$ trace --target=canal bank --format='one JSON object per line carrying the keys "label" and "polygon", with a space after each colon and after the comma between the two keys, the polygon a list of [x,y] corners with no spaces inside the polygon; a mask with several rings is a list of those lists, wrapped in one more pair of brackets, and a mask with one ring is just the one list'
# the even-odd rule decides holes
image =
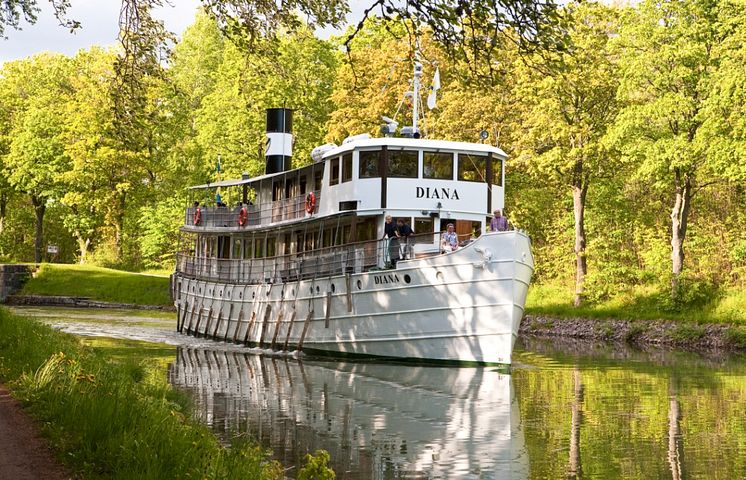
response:
{"label": "canal bank", "polygon": [[609,342],[616,343],[621,342],[638,346],[653,346],[669,349],[673,348],[694,351],[746,351],[746,328],[727,324],[698,323],[691,321],[657,320],[594,319],[575,317],[559,317],[529,314],[524,316],[518,335],[545,338],[569,338]]}

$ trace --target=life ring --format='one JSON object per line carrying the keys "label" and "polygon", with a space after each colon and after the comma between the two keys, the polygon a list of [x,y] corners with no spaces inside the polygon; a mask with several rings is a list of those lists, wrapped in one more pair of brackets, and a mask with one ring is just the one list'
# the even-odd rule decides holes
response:
{"label": "life ring", "polygon": [[239,212],[238,217],[238,225],[241,226],[245,226],[247,222],[248,216],[247,208],[244,206],[242,206]]}
{"label": "life ring", "polygon": [[306,212],[310,214],[313,214],[316,204],[316,197],[314,193],[315,192],[309,192],[306,197],[305,208]]}
{"label": "life ring", "polygon": [[201,222],[201,217],[202,215],[201,208],[197,208],[194,213],[193,219],[193,223],[195,226],[200,224]]}

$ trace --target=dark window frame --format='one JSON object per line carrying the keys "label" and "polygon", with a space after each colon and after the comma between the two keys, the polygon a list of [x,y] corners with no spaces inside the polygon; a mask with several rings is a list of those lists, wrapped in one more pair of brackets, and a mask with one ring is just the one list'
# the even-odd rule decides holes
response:
{"label": "dark window frame", "polygon": [[[382,153],[381,148],[376,150],[362,150],[358,151],[358,178],[381,178],[380,165]],[[369,154],[373,154],[370,159],[366,158],[363,162],[363,156],[367,157]],[[368,166],[373,166],[373,169],[369,169]]]}
{"label": "dark window frame", "polygon": [[353,156],[351,151],[342,155],[341,160],[341,183],[351,182],[353,178]]}
{"label": "dark window frame", "polygon": [[330,171],[329,186],[339,185],[340,175],[340,161],[341,157],[336,157],[330,160]]}
{"label": "dark window frame", "polygon": [[[387,178],[419,178],[419,156],[420,150],[394,149],[388,148],[388,171]],[[413,169],[413,175],[402,175],[397,173],[394,167],[400,167],[400,162],[394,163],[394,159],[399,156],[404,157],[405,154],[413,154],[415,155],[415,161]],[[410,165],[409,168],[413,168]]]}
{"label": "dark window frame", "polygon": [[[461,181],[481,183],[486,183],[486,171],[488,156],[488,154],[464,153],[458,153],[457,180]],[[462,165],[467,165],[474,168],[474,159],[482,160],[484,163],[481,170],[475,169],[468,170],[468,172],[475,172],[475,178],[471,179],[465,178],[464,174],[466,171],[462,169]],[[462,157],[464,157],[465,162],[462,162]]]}
{"label": "dark window frame", "polygon": [[[454,152],[436,151],[431,151],[423,150],[422,162],[423,166],[422,178],[425,179],[452,180],[453,180],[454,176],[453,170],[455,159]],[[433,175],[425,176],[426,162],[426,155],[443,156],[441,157],[450,156],[450,171],[448,177],[438,177]],[[434,173],[438,170],[434,169],[432,173]]]}

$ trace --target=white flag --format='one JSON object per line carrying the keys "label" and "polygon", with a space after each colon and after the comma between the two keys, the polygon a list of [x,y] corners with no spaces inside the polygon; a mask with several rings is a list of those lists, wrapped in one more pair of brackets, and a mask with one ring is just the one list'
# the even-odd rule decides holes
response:
{"label": "white flag", "polygon": [[430,88],[430,93],[427,99],[427,105],[430,110],[434,109],[436,106],[436,98],[437,90],[441,88],[440,81],[439,68],[437,68],[433,78],[432,84]]}

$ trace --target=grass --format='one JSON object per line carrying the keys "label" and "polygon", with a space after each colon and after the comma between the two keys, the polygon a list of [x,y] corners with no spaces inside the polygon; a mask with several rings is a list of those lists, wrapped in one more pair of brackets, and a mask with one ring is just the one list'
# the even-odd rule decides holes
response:
{"label": "grass", "polygon": [[169,280],[167,276],[159,276],[151,274],[141,274],[85,265],[51,264],[42,264],[34,277],[29,280],[20,293],[26,295],[57,295],[89,297],[94,300],[110,302],[144,305],[172,305],[169,288]]}
{"label": "grass", "polygon": [[84,345],[74,337],[56,331],[36,321],[11,314],[6,308],[0,308],[0,378],[38,421],[60,457],[82,478],[141,479],[187,478],[254,479],[283,479],[282,467],[270,459],[268,452],[255,444],[238,438],[230,448],[223,446],[207,427],[190,420],[187,398],[170,387],[166,380],[163,361],[169,347],[148,347],[139,343],[124,344],[103,340],[94,341],[95,348]]}
{"label": "grass", "polygon": [[573,288],[554,284],[532,284],[529,290],[525,311],[529,314],[563,317],[578,317],[602,319],[611,318],[637,320],[671,320],[692,323],[726,323],[746,326],[746,292],[737,288],[719,290],[715,295],[706,296],[708,300],[693,301],[676,309],[672,308],[668,293],[649,285],[641,285],[622,290],[607,300],[584,304],[577,308],[572,306]]}

